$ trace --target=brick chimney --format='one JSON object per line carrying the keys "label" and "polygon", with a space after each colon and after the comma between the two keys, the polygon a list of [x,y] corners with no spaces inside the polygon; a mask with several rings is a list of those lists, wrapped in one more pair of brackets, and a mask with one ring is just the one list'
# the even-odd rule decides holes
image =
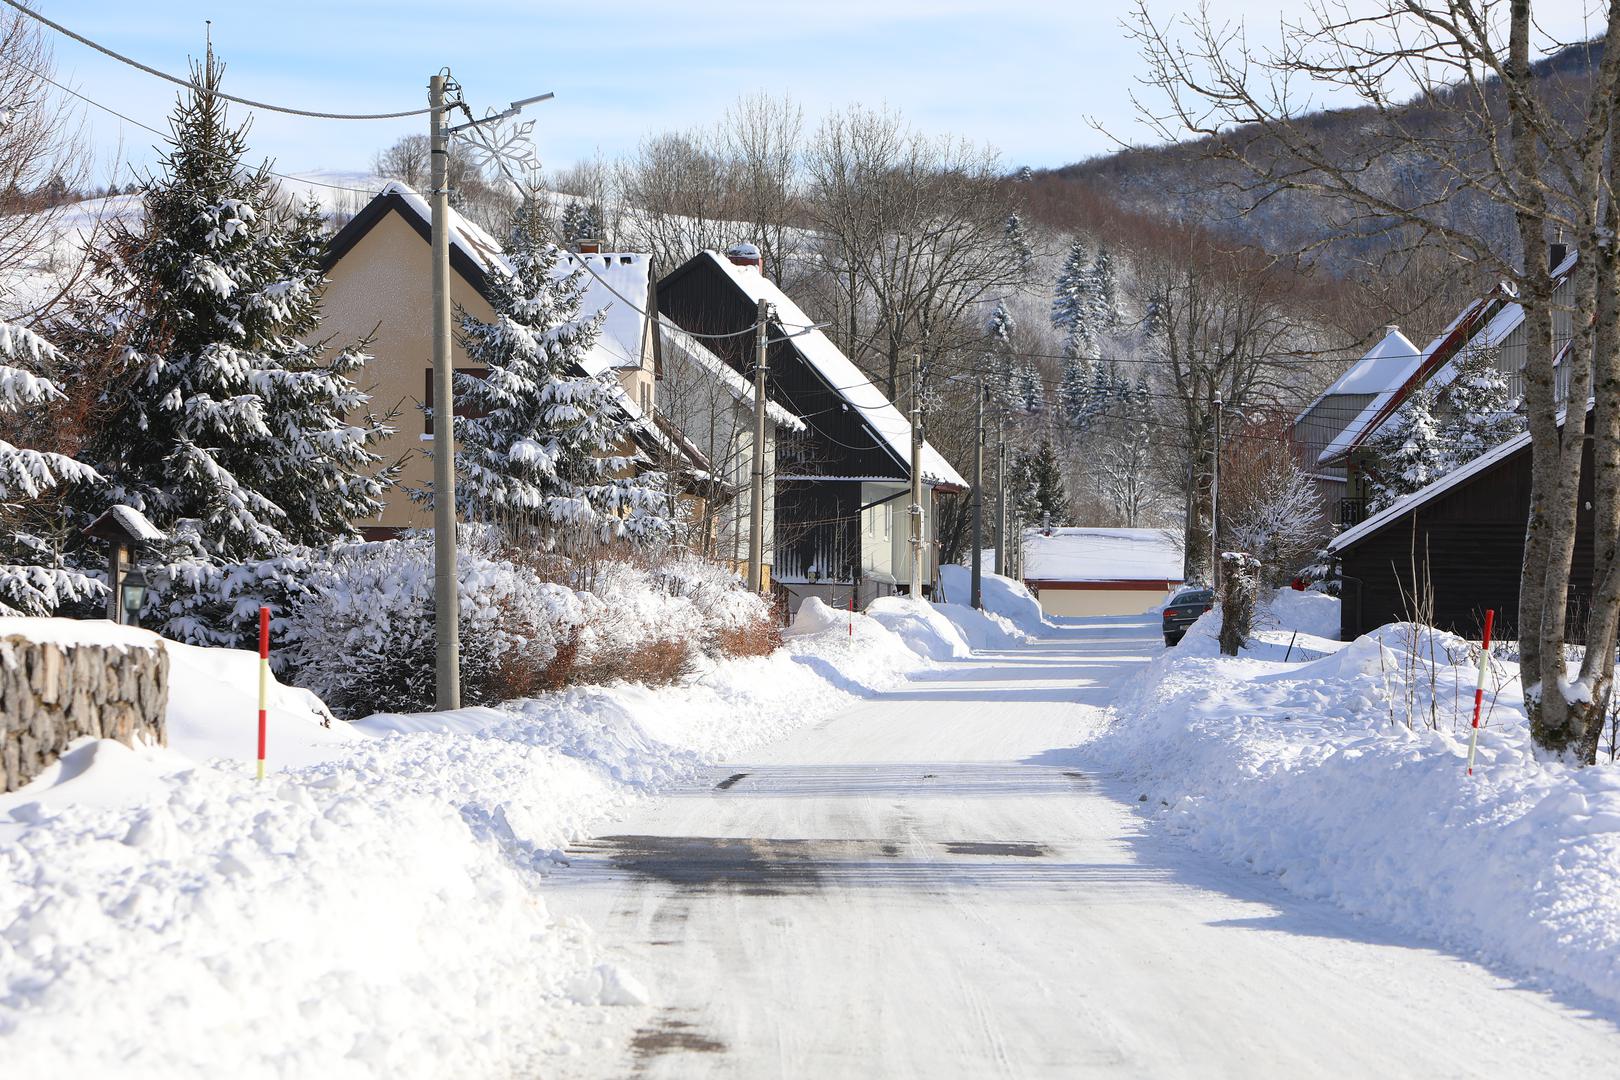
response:
{"label": "brick chimney", "polygon": [[579,254],[597,254],[601,252],[602,241],[598,238],[591,238],[583,237],[575,240],[574,247],[575,252]]}
{"label": "brick chimney", "polygon": [[742,267],[751,267],[757,271],[761,270],[762,260],[760,252],[757,246],[749,242],[740,242],[728,248],[725,253],[728,259],[735,265]]}

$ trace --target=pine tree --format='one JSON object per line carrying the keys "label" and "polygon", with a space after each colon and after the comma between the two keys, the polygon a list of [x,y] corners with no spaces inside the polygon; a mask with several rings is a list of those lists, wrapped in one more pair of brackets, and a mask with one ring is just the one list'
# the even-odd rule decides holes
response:
{"label": "pine tree", "polygon": [[295,546],[355,535],[351,521],[376,514],[387,477],[369,447],[386,429],[362,413],[368,399],[348,377],[366,358],[356,347],[328,359],[326,343],[306,344],[319,329],[321,222],[313,206],[291,216],[281,212],[267,167],[245,167],[247,124],[231,127],[218,88],[223,67],[211,55],[193,70],[195,89],[177,105],[161,172],[145,181],[140,225],[117,224],[97,267],[99,280],[112,283],[109,301],[121,314],[100,347],[117,358],[117,376],[107,391],[110,417],[85,452],[108,481],[90,508],[125,502],[143,511],[159,528],[188,535],[196,556],[220,562],[273,558]]}
{"label": "pine tree", "polygon": [[515,214],[507,255],[513,275],[492,278],[490,301],[497,319],[487,323],[463,313],[460,339],[469,361],[487,372],[482,376],[457,375],[458,435],[459,510],[468,518],[497,523],[519,537],[535,536],[549,546],[590,539],[649,543],[667,538],[673,525],[664,477],[655,472],[636,473],[639,460],[630,449],[631,422],[612,383],[585,374],[581,362],[601,332],[601,312],[581,319],[584,271],[578,268],[558,281],[556,271],[562,254],[547,240],[539,209],[531,198]]}
{"label": "pine tree", "polygon": [[[62,563],[62,513],[47,502],[67,484],[92,484],[100,479],[94,470],[64,455],[18,446],[0,436],[0,615],[48,615],[65,603],[91,599],[105,587]],[[24,328],[0,320],[0,432],[17,439],[13,429],[27,429],[29,417],[65,397],[55,383],[39,374],[42,365],[60,366],[61,356],[51,344]]]}
{"label": "pine tree", "polygon": [[1091,270],[1087,263],[1088,251],[1083,241],[1077,237],[1074,241],[1056,280],[1051,317],[1052,326],[1062,334],[1065,354],[1071,356],[1089,356],[1094,350],[1095,338],[1092,326],[1092,291]]}
{"label": "pine tree", "polygon": [[1038,526],[1048,522],[1054,527],[1066,524],[1069,517],[1068,498],[1056,452],[1050,438],[1043,436],[1034,448],[1020,448],[1015,451],[1009,472],[1009,509],[1021,521],[1032,526]]}
{"label": "pine tree", "polygon": [[571,243],[586,239],[601,239],[602,227],[602,216],[598,207],[582,202],[570,202],[565,209],[562,218],[562,231],[565,239]]}

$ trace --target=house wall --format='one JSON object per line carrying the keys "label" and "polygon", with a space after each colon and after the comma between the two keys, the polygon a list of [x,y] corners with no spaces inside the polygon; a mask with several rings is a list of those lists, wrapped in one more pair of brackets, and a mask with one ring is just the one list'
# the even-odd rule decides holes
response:
{"label": "house wall", "polygon": [[1035,594],[1044,614],[1061,617],[1141,615],[1163,602],[1171,588],[1178,584],[1173,582],[1133,583],[1083,583],[1030,581],[1026,583]]}
{"label": "house wall", "polygon": [[[1433,625],[1477,640],[1488,608],[1496,610],[1496,635],[1505,638],[1516,636],[1519,587],[1530,491],[1530,454],[1527,448],[1463,482],[1340,552],[1344,583],[1341,610],[1341,636],[1348,641],[1379,626],[1408,618],[1415,583],[1423,581],[1425,565],[1434,596]],[[1569,603],[1571,631],[1581,637],[1592,582],[1591,443],[1587,441]]]}
{"label": "house wall", "polygon": [[[343,342],[373,334],[370,350],[374,357],[355,378],[372,396],[372,408],[381,412],[394,411],[394,433],[375,447],[386,463],[402,458],[403,468],[398,485],[386,492],[382,514],[359,524],[366,527],[409,528],[432,526],[432,512],[410,500],[406,491],[431,486],[432,460],[424,453],[426,425],[421,406],[432,354],[431,248],[398,213],[387,213],[328,271],[329,283],[324,294],[322,333]],[[492,308],[462,276],[451,273],[452,310],[459,306],[481,319],[493,319]],[[452,344],[452,364],[460,369],[470,366],[460,344]]]}
{"label": "house wall", "polygon": [[[432,479],[431,442],[422,406],[432,362],[432,278],[430,245],[399,213],[387,213],[328,269],[321,332],[341,342],[371,336],[372,359],[355,378],[372,396],[371,408],[382,413],[395,412],[391,425],[396,431],[374,447],[385,462],[402,461],[399,482],[384,495],[384,509],[377,517],[356,523],[362,527],[390,530],[432,527],[432,511],[410,499],[408,491],[430,488]],[[632,399],[646,409],[656,405],[656,377],[649,329],[644,331],[641,366],[615,369],[615,375]],[[464,311],[486,322],[494,318],[493,308],[463,275],[452,271],[450,282],[453,321]],[[453,331],[452,367],[473,370]]]}

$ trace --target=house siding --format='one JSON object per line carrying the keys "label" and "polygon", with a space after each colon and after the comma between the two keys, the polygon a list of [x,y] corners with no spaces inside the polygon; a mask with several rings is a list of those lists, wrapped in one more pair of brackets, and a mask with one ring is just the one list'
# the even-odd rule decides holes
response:
{"label": "house siding", "polygon": [[[1517,636],[1519,586],[1530,495],[1530,451],[1527,447],[1345,547],[1338,555],[1344,579],[1340,634],[1347,641],[1384,624],[1409,618],[1415,580],[1422,580],[1425,563],[1434,595],[1434,626],[1477,640],[1487,609],[1496,609],[1496,635],[1505,638]],[[1591,594],[1593,554],[1591,444],[1586,445],[1580,506],[1568,604],[1572,639],[1583,639],[1586,608]]]}

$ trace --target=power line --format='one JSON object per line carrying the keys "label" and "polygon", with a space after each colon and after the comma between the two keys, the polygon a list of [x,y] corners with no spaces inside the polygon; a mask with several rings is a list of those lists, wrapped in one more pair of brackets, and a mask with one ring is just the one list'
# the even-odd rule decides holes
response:
{"label": "power line", "polygon": [[217,90],[210,90],[189,79],[183,79],[143,63],[116,51],[49,19],[16,0],[0,0],[18,12],[98,52],[152,76],[195,91],[203,91],[242,105],[263,110],[317,119],[366,121],[399,119],[428,114],[432,108],[422,108],[388,113],[368,114],[350,114],[301,109],[262,102],[233,95]]}
{"label": "power line", "polygon": [[[50,84],[59,90],[123,121],[164,139],[169,139],[171,134],[129,116],[59,82],[50,76],[18,63],[18,68]],[[330,189],[373,197],[377,192],[367,189],[355,188],[282,173],[268,169],[264,170],[269,175],[302,184],[310,184]],[[205,151],[222,160],[228,159],[228,155]]]}

